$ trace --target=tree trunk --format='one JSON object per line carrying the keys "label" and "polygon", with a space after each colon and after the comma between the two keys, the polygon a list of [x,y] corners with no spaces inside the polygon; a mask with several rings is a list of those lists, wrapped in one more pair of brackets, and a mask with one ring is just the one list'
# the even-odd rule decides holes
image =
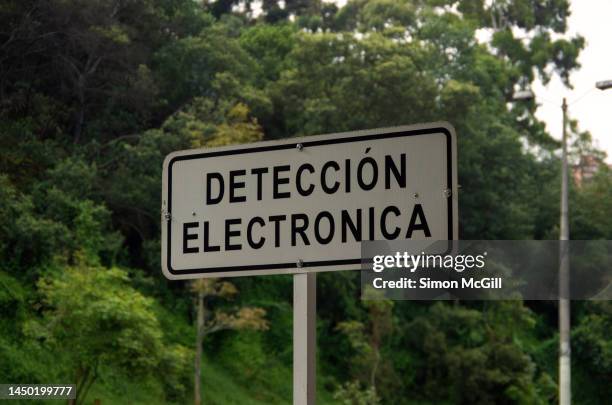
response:
{"label": "tree trunk", "polygon": [[84,122],[85,108],[85,76],[81,73],[77,82],[77,87],[78,109],[76,113],[74,130],[73,139],[74,144],[78,144],[80,140],[83,126]]}
{"label": "tree trunk", "polygon": [[197,327],[196,342],[195,367],[194,378],[194,405],[201,405],[201,373],[202,351],[202,344],[204,333],[204,292],[198,292],[197,299],[197,316],[196,329]]}
{"label": "tree trunk", "polygon": [[375,348],[374,349],[374,360],[370,376],[370,383],[371,387],[375,392],[376,390],[376,377],[378,370],[379,365],[381,356],[378,347],[377,347]]}
{"label": "tree trunk", "polygon": [[73,140],[74,144],[78,144],[80,141],[83,126],[84,120],[84,105],[81,104],[78,110],[76,115]]}
{"label": "tree trunk", "polygon": [[81,380],[83,373],[81,367],[78,367],[75,372],[75,398],[73,399],[68,399],[68,405],[76,405],[79,397],[78,396],[78,392],[80,389]]}

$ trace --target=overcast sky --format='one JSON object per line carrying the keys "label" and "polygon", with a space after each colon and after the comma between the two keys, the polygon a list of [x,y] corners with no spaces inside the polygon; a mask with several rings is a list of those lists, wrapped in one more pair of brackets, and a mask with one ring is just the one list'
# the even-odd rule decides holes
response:
{"label": "overcast sky", "polygon": [[612,89],[605,91],[594,89],[595,82],[602,80],[612,80],[612,0],[572,0],[571,5],[571,16],[569,20],[569,34],[580,33],[586,40],[586,45],[580,56],[581,69],[572,74],[571,79],[574,89],[566,89],[559,79],[554,79],[545,87],[539,83],[534,88],[539,105],[537,117],[546,122],[547,128],[552,135],[557,138],[561,137],[562,115],[560,106],[563,96],[567,97],[569,105],[569,113],[572,118],[578,119],[580,129],[590,131],[597,144],[608,153],[608,162],[612,163]]}

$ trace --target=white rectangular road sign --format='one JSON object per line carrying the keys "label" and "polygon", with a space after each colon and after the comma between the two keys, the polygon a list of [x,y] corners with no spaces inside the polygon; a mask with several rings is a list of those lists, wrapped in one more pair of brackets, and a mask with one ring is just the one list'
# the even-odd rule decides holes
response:
{"label": "white rectangular road sign", "polygon": [[311,271],[360,269],[360,240],[430,239],[434,240],[457,239],[457,175],[456,138],[453,128],[447,123],[429,124],[297,138],[218,148],[174,152],[166,157],[163,168],[162,213],[162,265],[164,274],[171,279],[269,274],[282,274]]}

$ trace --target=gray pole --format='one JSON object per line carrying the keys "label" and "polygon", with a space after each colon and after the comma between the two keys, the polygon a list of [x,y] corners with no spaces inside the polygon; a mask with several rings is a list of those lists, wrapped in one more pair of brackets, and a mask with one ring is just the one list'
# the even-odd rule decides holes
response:
{"label": "gray pole", "polygon": [[195,368],[194,377],[194,405],[201,405],[201,371],[202,351],[202,347],[204,335],[204,291],[197,291],[197,301],[196,342]]}
{"label": "gray pole", "polygon": [[562,106],[563,116],[562,157],[561,211],[560,216],[560,242],[559,296],[559,405],[571,405],[571,366],[570,331],[570,305],[569,290],[570,286],[569,263],[569,240],[568,197],[568,170],[567,147],[567,103],[564,97]]}
{"label": "gray pole", "polygon": [[293,405],[314,405],[316,401],[316,273],[293,274]]}

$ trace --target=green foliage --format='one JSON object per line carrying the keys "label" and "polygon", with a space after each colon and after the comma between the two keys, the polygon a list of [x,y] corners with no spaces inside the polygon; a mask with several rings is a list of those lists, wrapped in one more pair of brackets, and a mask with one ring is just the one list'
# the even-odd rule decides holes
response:
{"label": "green foliage", "polygon": [[[129,287],[127,273],[115,268],[108,269],[83,265],[67,268],[59,275],[42,278],[38,283],[43,314],[43,319],[28,321],[25,325],[26,334],[40,341],[42,345],[60,354],[65,368],[65,376],[77,382],[78,400],[84,401],[88,390],[97,378],[100,367],[112,367],[134,375],[150,373],[160,367],[167,373],[185,366],[187,356],[184,350],[176,346],[165,348],[161,329],[152,309],[152,300]],[[182,388],[178,382],[170,380],[172,389]]]}
{"label": "green foliage", "polygon": [[579,193],[574,194],[572,200],[572,223],[572,239],[612,239],[612,217],[610,214],[612,211],[612,170],[604,166],[601,170],[595,174],[593,178],[584,182]]}
{"label": "green foliage", "polygon": [[4,219],[0,224],[2,235],[0,242],[0,258],[2,262],[2,267],[17,272],[18,268],[26,271],[52,257],[63,241],[63,236],[66,229],[62,224],[36,215],[33,202],[30,197],[19,192],[11,183],[8,177],[0,174],[0,213]]}
{"label": "green foliage", "polygon": [[256,68],[258,77],[256,83],[260,86],[265,85],[266,82],[278,80],[281,72],[287,68],[287,55],[292,50],[295,45],[296,28],[292,25],[288,24],[284,25],[270,25],[258,24],[243,31],[239,39],[241,47],[245,49],[253,59],[257,60]]}
{"label": "green foliage", "polygon": [[[587,302],[584,315],[580,317],[579,323],[572,331],[573,362],[583,366],[579,368],[578,379],[581,383],[578,387],[576,398],[582,402],[592,404],[600,402],[605,402],[612,392],[612,388],[606,382],[612,378],[612,342],[609,335],[612,325],[612,306],[610,301]],[[602,383],[593,383],[595,380]]]}
{"label": "green foliage", "polygon": [[[489,311],[485,312],[438,303],[431,306],[427,314],[415,318],[407,329],[413,332],[406,336],[407,343],[420,354],[421,362],[413,365],[418,370],[413,383],[417,385],[424,385],[423,393],[427,398],[455,403],[546,403],[551,392],[540,392],[546,387],[538,385],[538,378],[548,378],[536,374],[535,366],[529,356],[522,350],[520,338],[513,336],[514,327],[505,322],[507,318],[495,315],[499,308],[513,303],[492,306],[493,317],[489,317]],[[519,323],[527,322],[527,328],[534,323],[531,315],[518,304]]]}
{"label": "green foliage", "polygon": [[212,24],[204,29],[196,36],[190,36],[173,41],[158,51],[154,59],[156,69],[164,86],[161,91],[165,96],[165,102],[173,113],[189,102],[193,97],[203,97],[212,101],[216,105],[219,100],[234,97],[249,104],[256,98],[256,91],[250,87],[257,64],[241,46],[239,40],[229,24]]}
{"label": "green foliage", "polygon": [[345,387],[344,392],[349,398],[352,391],[359,390],[359,382],[368,383],[369,387],[365,390],[364,395],[369,398],[369,389],[373,390],[374,398],[376,397],[377,380],[384,381],[387,376],[379,377],[379,371],[386,365],[381,363],[381,348],[384,344],[387,337],[394,330],[393,310],[393,302],[386,300],[370,300],[363,303],[368,312],[369,325],[356,321],[345,321],[338,324],[336,329],[346,335],[355,354],[352,362],[355,375],[358,379],[357,386],[349,385]]}
{"label": "green foliage", "polygon": [[166,399],[171,402],[179,402],[186,397],[188,390],[191,386],[192,375],[191,370],[193,356],[193,352],[185,346],[178,344],[171,344],[163,349],[159,360],[159,364],[155,367],[153,371],[163,376],[163,385]]}
{"label": "green foliage", "polygon": [[369,127],[387,126],[408,122],[425,121],[433,118],[435,83],[430,74],[419,69],[420,55],[413,44],[399,43],[376,33],[359,40],[353,33],[333,34],[302,34],[298,40],[298,44],[290,55],[291,68],[285,71],[272,90],[275,109],[285,117],[287,134],[313,134]]}
{"label": "green foliage", "polygon": [[334,393],[334,398],[338,400],[340,404],[347,405],[378,405],[381,403],[380,399],[376,394],[375,388],[371,387],[365,389],[361,388],[359,382],[349,382],[337,388],[339,389]]}
{"label": "green foliage", "polygon": [[[253,385],[263,388],[261,393],[253,393],[256,399],[269,401],[271,403],[290,402],[292,394],[291,385],[291,363],[281,363],[277,358],[270,356],[265,346],[263,334],[252,331],[240,331],[231,336],[225,335],[224,339],[227,343],[222,345],[222,349],[217,358],[210,356],[210,364],[223,364],[225,371],[235,376],[234,380],[247,387]],[[204,383],[203,395],[206,399],[206,383]],[[206,364],[203,375],[206,381]],[[206,341],[203,347],[207,347]]]}
{"label": "green foliage", "polygon": [[116,364],[129,369],[134,372],[149,369],[158,361],[156,357],[162,345],[161,336],[158,323],[151,309],[152,301],[127,286],[127,273],[115,268],[111,269],[84,266],[65,269],[59,277],[41,279],[38,285],[42,298],[44,317],[40,322],[33,322],[27,325],[28,332],[50,345],[59,345],[72,348],[68,354],[72,359],[73,368],[93,368],[100,364]]}
{"label": "green foliage", "polygon": [[[81,387],[97,375],[90,396],[109,403],[185,403],[191,400],[194,331],[191,296],[184,282],[167,282],[159,271],[161,174],[164,157],[175,150],[237,144],[277,138],[441,120],[452,122],[458,133],[461,239],[557,238],[559,145],[535,116],[535,101],[508,104],[515,89],[529,87],[537,75],[546,81],[557,75],[569,86],[568,75],[579,67],[578,57],[585,41],[579,36],[566,36],[569,1],[352,0],[342,7],[322,1],[262,1],[260,15],[253,14],[253,1],[134,0],[129,2],[68,0],[7,0],[0,7],[0,179],[0,380],[14,382],[64,381],[80,373]],[[451,305],[405,302],[371,304],[359,301],[359,273],[335,272],[318,276],[319,397],[325,402],[356,403],[542,403],[555,401],[556,349],[556,308],[549,303],[455,303]],[[226,331],[205,338],[202,382],[205,403],[289,403],[291,399],[291,278],[237,278],[240,294],[232,305],[264,308],[271,327],[264,332]],[[610,312],[607,304],[574,304],[574,390],[580,403],[604,403],[610,396]],[[572,238],[612,240],[612,176],[605,166],[592,178],[571,189]],[[587,154],[603,159],[574,121],[570,123],[577,140],[571,151],[575,165]],[[479,43],[476,34],[480,29],[492,34],[490,44]]]}

